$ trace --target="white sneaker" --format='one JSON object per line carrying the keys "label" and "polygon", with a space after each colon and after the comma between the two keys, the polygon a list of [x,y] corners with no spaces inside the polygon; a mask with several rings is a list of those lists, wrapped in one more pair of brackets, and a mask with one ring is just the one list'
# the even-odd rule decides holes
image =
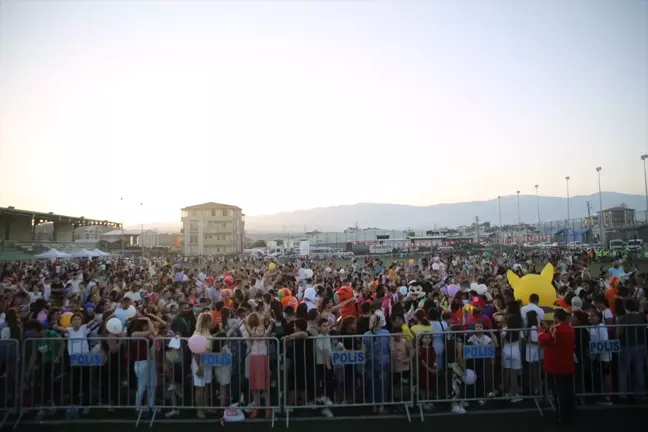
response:
{"label": "white sneaker", "polygon": [[165,416],[167,418],[169,418],[177,416],[180,414],[180,411],[176,409],[175,409],[166,413]]}
{"label": "white sneaker", "polygon": [[334,416],[330,409],[326,408],[323,408],[321,412],[325,417],[329,418],[333,418]]}
{"label": "white sneaker", "polygon": [[460,404],[456,403],[455,402],[452,406],[451,411],[454,413],[461,414],[465,414],[466,412],[466,411]]}
{"label": "white sneaker", "polygon": [[523,399],[519,396],[521,395],[517,394],[509,400],[511,401],[509,402],[514,403],[518,403],[522,401]]}
{"label": "white sneaker", "polygon": [[325,405],[328,406],[332,406],[334,405],[332,401],[327,396],[323,396],[318,400],[321,402]]}

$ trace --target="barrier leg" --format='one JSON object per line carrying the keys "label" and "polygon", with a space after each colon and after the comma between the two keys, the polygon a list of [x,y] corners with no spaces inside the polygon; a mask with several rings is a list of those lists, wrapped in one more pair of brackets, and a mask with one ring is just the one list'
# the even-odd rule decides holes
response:
{"label": "barrier leg", "polygon": [[10,414],[10,412],[6,412],[4,417],[1,423],[0,424],[0,431],[3,428]]}
{"label": "barrier leg", "polygon": [[150,423],[149,424],[149,428],[151,428],[152,427],[156,417],[157,411],[158,410],[154,409],[153,410]]}
{"label": "barrier leg", "polygon": [[538,411],[539,415],[542,417],[544,417],[544,413],[542,407],[541,407],[539,402],[538,399],[534,399],[534,402]]}

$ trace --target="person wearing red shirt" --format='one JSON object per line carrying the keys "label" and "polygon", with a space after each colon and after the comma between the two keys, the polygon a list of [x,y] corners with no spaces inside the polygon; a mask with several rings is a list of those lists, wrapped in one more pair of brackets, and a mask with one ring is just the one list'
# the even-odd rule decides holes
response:
{"label": "person wearing red shirt", "polygon": [[488,316],[483,313],[481,307],[477,306],[472,311],[468,319],[468,323],[463,327],[466,329],[470,329],[474,328],[474,323],[481,323],[485,329],[490,330],[493,328],[492,321]]}
{"label": "person wearing red shirt", "polygon": [[568,321],[568,314],[562,308],[554,311],[554,324],[550,328],[546,322],[540,322],[541,329],[538,335],[538,344],[544,348],[543,368],[547,376],[548,383],[553,395],[556,416],[556,420],[561,423],[568,423],[571,419],[574,410],[575,398],[573,385],[575,333]]}

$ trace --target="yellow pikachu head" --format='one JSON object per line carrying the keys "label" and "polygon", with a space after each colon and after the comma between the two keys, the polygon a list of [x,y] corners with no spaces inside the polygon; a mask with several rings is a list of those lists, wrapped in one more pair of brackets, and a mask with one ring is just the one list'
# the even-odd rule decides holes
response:
{"label": "yellow pikachu head", "polygon": [[521,278],[509,269],[507,273],[507,279],[514,291],[515,298],[520,301],[525,305],[529,303],[529,299],[532,294],[538,295],[539,299],[538,306],[542,308],[545,312],[545,320],[552,319],[554,307],[557,298],[555,289],[552,283],[554,272],[554,268],[551,263],[547,263],[540,274],[528,274]]}

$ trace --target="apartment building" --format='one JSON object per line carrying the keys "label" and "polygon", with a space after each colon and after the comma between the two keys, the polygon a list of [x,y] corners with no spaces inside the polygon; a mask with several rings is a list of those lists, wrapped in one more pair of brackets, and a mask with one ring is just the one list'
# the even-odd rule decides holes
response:
{"label": "apartment building", "polygon": [[243,252],[243,247],[245,216],[240,208],[236,206],[211,202],[181,208],[182,214],[181,220],[183,225],[182,235],[184,240],[184,256],[231,254]]}

